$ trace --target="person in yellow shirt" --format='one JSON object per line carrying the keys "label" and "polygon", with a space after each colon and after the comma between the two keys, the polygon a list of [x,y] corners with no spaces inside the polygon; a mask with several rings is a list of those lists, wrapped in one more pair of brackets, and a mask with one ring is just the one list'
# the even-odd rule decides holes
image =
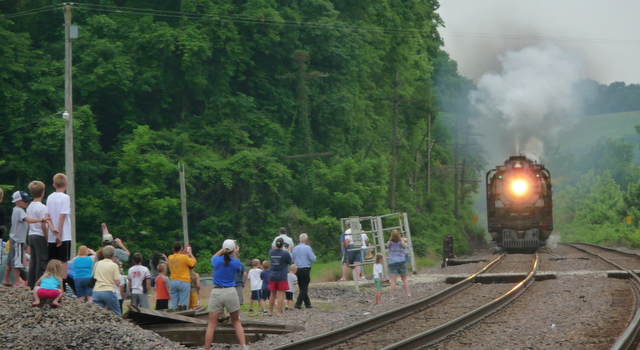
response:
{"label": "person in yellow shirt", "polygon": [[190,296],[191,283],[190,272],[190,268],[196,265],[196,261],[190,249],[184,250],[180,241],[173,244],[173,250],[174,254],[170,255],[168,259],[168,264],[171,272],[170,279],[170,293],[171,307],[174,308],[183,305],[188,308]]}

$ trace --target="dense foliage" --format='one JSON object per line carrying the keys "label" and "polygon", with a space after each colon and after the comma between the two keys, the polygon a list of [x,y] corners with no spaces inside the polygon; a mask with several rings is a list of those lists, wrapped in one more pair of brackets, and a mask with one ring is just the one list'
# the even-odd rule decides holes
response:
{"label": "dense foliage", "polygon": [[[155,249],[169,254],[171,242],[182,239],[178,161],[186,166],[190,241],[205,270],[207,260],[226,237],[239,239],[245,258],[264,257],[279,226],[286,226],[295,238],[299,232],[308,232],[322,260],[338,258],[339,218],[355,215],[376,215],[402,211],[409,212],[412,232],[421,256],[428,248],[437,253],[444,235],[456,235],[460,252],[470,249],[465,236],[474,230],[469,195],[476,187],[463,187],[458,218],[454,217],[454,165],[452,124],[467,107],[465,92],[472,84],[458,75],[456,64],[442,51],[436,0],[331,1],[327,0],[212,0],[146,1],[113,0],[75,4],[72,20],[81,30],[73,45],[73,88],[78,242],[94,247],[100,243],[99,225],[102,221],[133,250],[149,257]],[[64,123],[60,116],[64,99],[64,37],[62,7],[44,1],[1,1],[0,7],[0,55],[0,112],[2,118],[0,183],[24,190],[29,182],[37,179],[49,184],[54,173],[64,171]],[[396,203],[390,201],[395,104],[398,110]],[[431,184],[427,193],[427,152],[431,146]],[[459,158],[478,163],[479,157],[470,150]],[[431,140],[426,136],[431,124]],[[466,178],[476,177],[470,170]]]}
{"label": "dense foliage", "polygon": [[632,111],[636,111],[640,110],[640,84],[625,84],[625,82],[613,82],[608,85],[602,84],[592,80],[583,80],[579,86],[579,89],[585,97],[585,114],[592,115]]}
{"label": "dense foliage", "polygon": [[[554,215],[555,227],[564,241],[580,241],[601,244],[618,244],[629,245],[636,248],[640,247],[640,167],[634,160],[638,145],[622,140],[608,140],[596,143],[587,154],[576,156],[556,154],[551,157],[549,165],[555,169],[554,206]],[[631,224],[627,224],[627,217],[631,219]]]}

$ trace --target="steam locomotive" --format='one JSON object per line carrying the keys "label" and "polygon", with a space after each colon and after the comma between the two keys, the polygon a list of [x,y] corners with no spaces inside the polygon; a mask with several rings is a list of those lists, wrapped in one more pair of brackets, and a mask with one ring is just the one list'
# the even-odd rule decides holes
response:
{"label": "steam locomotive", "polygon": [[552,188],[550,172],[544,166],[523,156],[512,156],[502,164],[486,173],[488,230],[497,246],[501,247],[507,251],[534,251],[539,247],[545,245],[547,239],[551,234],[553,229],[552,200]]}

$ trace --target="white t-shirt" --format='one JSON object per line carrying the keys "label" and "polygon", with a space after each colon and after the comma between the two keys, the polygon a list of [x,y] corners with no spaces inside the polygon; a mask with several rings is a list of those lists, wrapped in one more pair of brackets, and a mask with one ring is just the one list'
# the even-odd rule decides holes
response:
{"label": "white t-shirt", "polygon": [[289,292],[295,292],[295,285],[298,284],[298,279],[296,275],[292,273],[288,273],[288,278],[289,290],[286,291]]}
{"label": "white t-shirt", "polygon": [[[62,231],[62,241],[72,241],[71,233],[70,212],[70,197],[66,193],[58,192],[54,192],[48,196],[47,201],[46,209],[45,213],[50,215],[53,225],[57,228],[59,228],[59,218],[61,214],[66,214],[65,220]],[[48,243],[55,243],[56,237],[55,233],[48,236]]]}
{"label": "white t-shirt", "polygon": [[345,230],[344,235],[344,240],[346,245],[348,245],[352,243],[352,231],[350,227],[349,229]]}
{"label": "white t-shirt", "polygon": [[[345,241],[347,245],[349,244],[353,244],[352,236],[352,232],[350,228],[345,231]],[[362,247],[366,247],[366,241],[369,240],[369,239],[366,233],[361,233],[362,245]]]}
{"label": "white t-shirt", "polygon": [[366,233],[362,233],[361,235],[362,239],[362,247],[366,247],[367,245],[367,243],[366,243],[369,239]]}
{"label": "white t-shirt", "polygon": [[374,278],[374,279],[377,278],[383,280],[383,268],[382,264],[374,264],[373,272]]}
{"label": "white t-shirt", "polygon": [[292,239],[286,235],[279,235],[273,240],[272,245],[272,246],[276,246],[276,240],[281,237],[283,238],[286,247],[287,244],[288,245],[287,250],[289,251],[294,248],[294,243]]}
{"label": "white t-shirt", "polygon": [[[41,202],[34,202],[36,201],[30,203],[26,210],[27,216],[36,219],[43,219],[46,211],[46,206]],[[41,223],[30,223],[29,226],[29,235],[45,236],[42,229]]]}
{"label": "white t-shirt", "polygon": [[124,275],[120,275],[119,279],[120,281],[120,286],[115,286],[115,292],[118,300],[124,299],[123,298],[120,291],[121,286],[124,286],[126,282],[126,279]]}
{"label": "white t-shirt", "polygon": [[262,286],[262,281],[260,277],[260,275],[262,271],[260,268],[254,268],[250,270],[248,274],[248,278],[250,281],[251,290],[253,291],[257,290],[261,290]]}
{"label": "white t-shirt", "polygon": [[148,292],[146,289],[146,280],[152,278],[149,270],[146,266],[140,265],[135,265],[129,269],[128,274],[128,280],[131,281],[131,294],[144,294]]}

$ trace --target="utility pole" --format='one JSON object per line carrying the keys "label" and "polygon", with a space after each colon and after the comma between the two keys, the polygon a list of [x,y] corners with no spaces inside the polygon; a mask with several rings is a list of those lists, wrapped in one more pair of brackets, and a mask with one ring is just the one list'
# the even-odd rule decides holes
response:
{"label": "utility pole", "polygon": [[458,189],[459,185],[458,180],[459,179],[458,172],[458,118],[456,115],[454,131],[455,135],[454,142],[454,219],[458,219],[459,215],[458,198],[459,191]]}
{"label": "utility pole", "polygon": [[432,148],[434,144],[434,143],[431,138],[431,119],[429,116],[428,121],[428,141],[427,164],[427,196],[430,197],[431,191],[431,160]]}
{"label": "utility pole", "polygon": [[394,95],[393,100],[394,104],[393,121],[392,153],[392,165],[391,188],[391,193],[390,204],[392,212],[395,211],[395,195],[396,183],[397,161],[397,135],[398,113],[398,87],[400,86],[399,79],[399,73],[400,72],[396,71],[395,76],[395,81],[393,85],[394,89]]}
{"label": "utility pole", "polygon": [[390,100],[394,102],[393,123],[392,150],[392,169],[390,195],[390,206],[392,211],[395,211],[395,198],[397,163],[397,149],[398,139],[397,135],[398,123],[398,110],[399,102],[413,102],[413,100],[400,99],[398,89],[402,85],[399,81],[399,71],[395,71],[395,80],[392,85],[394,90],[394,94],[393,98],[386,98],[381,100]]}
{"label": "utility pole", "polygon": [[185,247],[189,245],[188,225],[187,216],[186,188],[185,171],[183,163],[178,163],[179,175],[180,180],[181,198],[182,221],[183,227],[183,234]]}
{"label": "utility pole", "polygon": [[74,162],[73,129],[73,109],[72,86],[72,38],[77,38],[77,27],[71,25],[73,5],[69,3],[64,3],[65,34],[65,111],[62,116],[65,122],[65,170],[68,183],[67,194],[70,198],[70,211],[71,233],[72,238],[71,245],[71,257],[76,256],[76,226],[75,203],[75,185]]}

